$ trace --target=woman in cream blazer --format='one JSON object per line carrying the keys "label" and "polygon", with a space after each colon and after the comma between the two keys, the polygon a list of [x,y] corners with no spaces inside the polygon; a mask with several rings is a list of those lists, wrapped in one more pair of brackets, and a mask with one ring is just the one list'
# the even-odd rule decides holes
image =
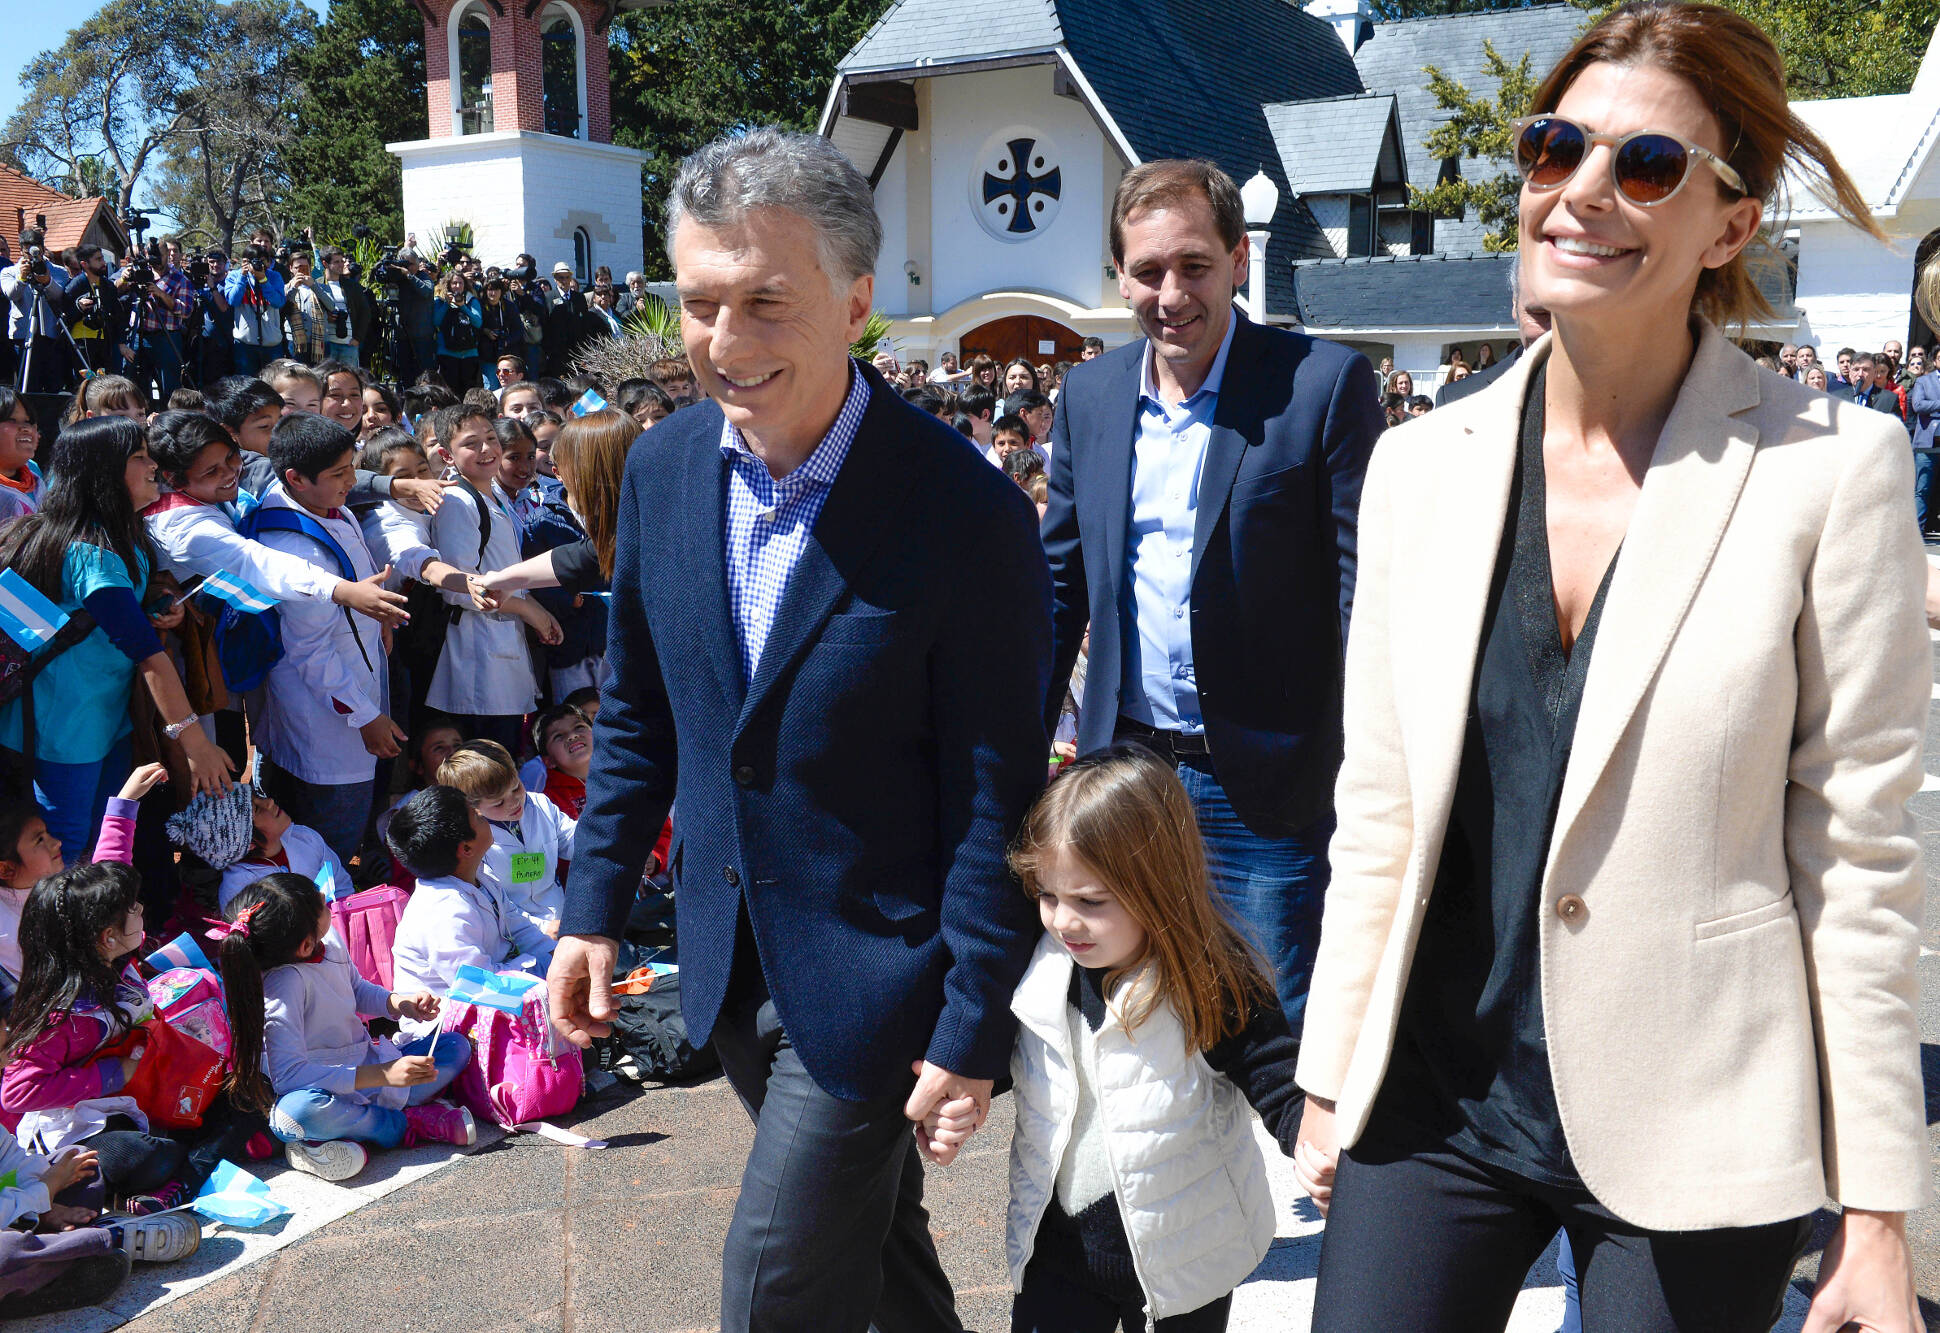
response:
{"label": "woman in cream blazer", "polygon": [[[1815,1211],[1828,1196],[1844,1207],[1807,1329],[1918,1329],[1901,1216],[1929,1197],[1915,980],[1925,875],[1906,801],[1919,787],[1932,658],[1922,614],[1926,567],[1912,517],[1910,442],[1892,419],[1764,372],[1702,317],[1739,318],[1759,305],[1742,261],[1785,157],[1819,166],[1843,213],[1871,228],[1830,152],[1787,114],[1778,58],[1762,32],[1718,9],[1658,3],[1621,9],[1589,32],[1544,84],[1520,142],[1522,295],[1555,325],[1490,389],[1390,432],[1375,451],[1364,488],[1330,887],[1297,1078],[1311,1097],[1298,1161],[1328,1215],[1314,1329],[1499,1329],[1528,1268],[1561,1226],[1576,1249],[1586,1330],[1758,1329],[1770,1326]],[[1546,686],[1538,655],[1550,638],[1567,658],[1546,684],[1561,749],[1503,723],[1502,692]],[[1546,808],[1502,804],[1532,767],[1547,767]]]}

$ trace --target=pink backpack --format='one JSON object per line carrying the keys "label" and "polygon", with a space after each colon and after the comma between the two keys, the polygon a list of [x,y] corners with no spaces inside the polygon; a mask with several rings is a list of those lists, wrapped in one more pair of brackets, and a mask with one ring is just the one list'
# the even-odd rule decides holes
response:
{"label": "pink backpack", "polygon": [[571,1112],[584,1091],[584,1070],[581,1051],[557,1035],[551,1025],[545,986],[533,986],[518,1017],[488,1006],[454,1005],[448,1000],[444,1029],[468,1034],[474,1046],[473,1057],[455,1082],[458,1097],[471,1111],[506,1128]]}
{"label": "pink backpack", "polygon": [[410,896],[405,889],[392,885],[384,885],[349,895],[329,904],[337,934],[343,942],[358,973],[367,980],[389,991],[393,984],[393,947],[398,924]]}
{"label": "pink backpack", "polygon": [[214,972],[193,968],[173,968],[159,974],[146,983],[153,1007],[171,1026],[214,1050],[226,1061],[231,1054],[232,1038],[226,1011],[224,994],[218,977]]}

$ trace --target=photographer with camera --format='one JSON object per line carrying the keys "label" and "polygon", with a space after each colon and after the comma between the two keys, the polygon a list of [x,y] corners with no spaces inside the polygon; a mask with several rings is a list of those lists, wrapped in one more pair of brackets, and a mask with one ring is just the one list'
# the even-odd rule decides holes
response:
{"label": "photographer with camera", "polygon": [[138,250],[122,275],[131,290],[144,296],[137,320],[136,363],[146,377],[152,377],[157,403],[165,404],[182,382],[185,332],[196,305],[193,286],[182,266],[183,251],[178,239],[171,237],[150,245],[146,254]]}
{"label": "photographer with camera", "polygon": [[396,380],[401,389],[412,386],[425,371],[436,371],[436,329],[433,285],[422,273],[430,267],[415,248],[415,234],[410,234],[405,247],[388,249],[373,270],[373,278],[389,288],[395,311],[396,343],[393,357]]}
{"label": "photographer with camera", "polygon": [[54,279],[44,249],[44,234],[38,227],[23,231],[20,261],[0,271],[0,293],[8,301],[8,334],[16,352],[15,387],[30,393],[65,393],[71,388],[68,344],[64,336],[65,292],[63,282]]}
{"label": "photographer with camera", "polygon": [[330,245],[322,251],[323,278],[316,284],[325,301],[329,328],[325,340],[326,357],[350,366],[361,366],[361,353],[371,322],[370,300],[360,282],[357,266],[351,263],[341,248]]}
{"label": "photographer with camera", "polygon": [[197,383],[206,387],[234,371],[233,329],[234,316],[224,292],[229,268],[227,254],[219,248],[211,247],[189,261],[185,270],[192,286],[201,315],[196,327],[193,361],[198,370]]}
{"label": "photographer with camera", "polygon": [[108,255],[100,246],[91,243],[76,247],[69,253],[81,268],[66,285],[66,318],[70,335],[89,372],[122,374],[125,359],[133,354],[127,344],[130,318],[124,296],[125,277],[110,275]]}
{"label": "photographer with camera", "polygon": [[246,246],[239,265],[228,272],[221,291],[232,313],[233,359],[234,373],[254,376],[283,353],[282,311],[288,299],[283,276],[273,268],[274,251],[258,240]]}
{"label": "photographer with camera", "polygon": [[525,335],[521,313],[509,298],[509,284],[504,276],[489,273],[484,282],[480,304],[482,322],[479,332],[481,372],[485,387],[496,390],[501,387],[497,366],[501,358],[509,355],[523,358],[525,354]]}

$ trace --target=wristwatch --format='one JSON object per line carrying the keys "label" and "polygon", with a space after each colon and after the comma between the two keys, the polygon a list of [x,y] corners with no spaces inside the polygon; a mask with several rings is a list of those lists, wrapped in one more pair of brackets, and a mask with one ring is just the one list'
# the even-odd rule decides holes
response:
{"label": "wristwatch", "polygon": [[166,736],[172,741],[178,740],[185,731],[199,722],[199,715],[192,712],[187,717],[180,721],[174,723],[166,724],[163,729]]}

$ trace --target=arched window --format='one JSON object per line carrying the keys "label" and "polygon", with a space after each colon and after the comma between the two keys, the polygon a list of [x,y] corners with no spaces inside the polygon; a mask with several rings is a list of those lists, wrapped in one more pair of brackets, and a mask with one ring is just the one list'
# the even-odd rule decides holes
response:
{"label": "arched window", "polygon": [[584,138],[586,133],[586,109],[582,53],[583,35],[578,15],[569,7],[554,3],[542,14],[540,24],[542,44],[541,57],[545,131],[567,137]]}
{"label": "arched window", "polygon": [[588,230],[584,227],[578,227],[573,234],[574,258],[574,269],[576,278],[582,286],[590,286],[593,280],[594,264],[592,241]]}
{"label": "arched window", "polygon": [[493,131],[491,30],[489,17],[483,5],[475,2],[457,7],[452,16],[450,58],[454,132],[460,135],[487,133]]}

